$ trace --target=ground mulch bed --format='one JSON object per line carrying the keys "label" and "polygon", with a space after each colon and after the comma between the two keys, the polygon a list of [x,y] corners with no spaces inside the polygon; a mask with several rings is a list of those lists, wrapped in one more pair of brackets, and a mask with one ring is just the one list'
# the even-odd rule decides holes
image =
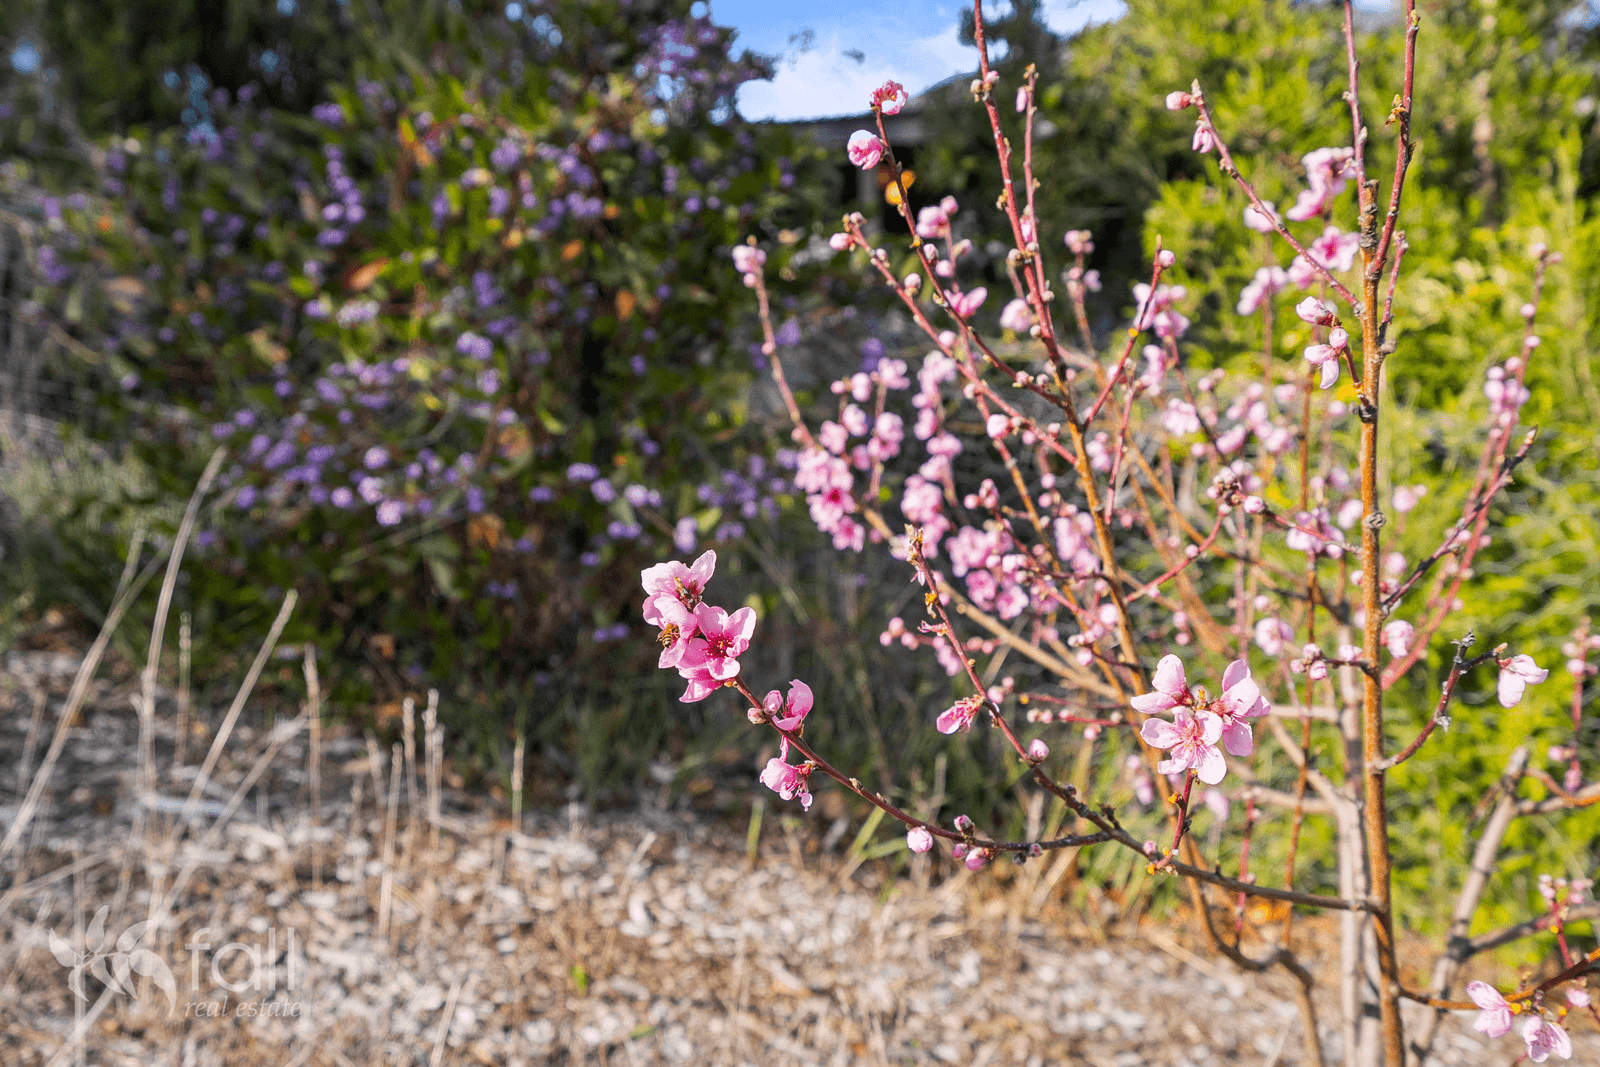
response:
{"label": "ground mulch bed", "polygon": [[[445,788],[434,817],[405,774],[390,821],[387,753],[337,731],[323,738],[323,804],[315,821],[306,799],[307,734],[290,737],[226,823],[205,834],[274,735],[263,725],[237,728],[189,835],[174,834],[175,809],[194,782],[193,767],[171,769],[171,714],[162,714],[160,800],[136,820],[132,685],[100,683],[65,748],[23,845],[0,869],[0,1063],[31,1067],[52,1062],[207,1067],[487,1064],[787,1064],[1280,1065],[1303,1063],[1298,1013],[1281,977],[1249,978],[1205,957],[1179,923],[1124,923],[1125,936],[1104,942],[1031,871],[1009,879],[938,871],[924,858],[898,879],[809,833],[812,822],[773,819],[752,851],[746,833],[661,791],[623,810],[596,813],[575,802],[528,814],[512,827],[502,805]],[[11,653],[0,686],[0,827],[17,817],[20,771],[38,768],[73,664],[71,657]],[[120,952],[127,991],[112,990],[88,968],[79,1001],[50,936],[81,952],[99,908],[108,906],[101,946],[113,982]],[[1520,1045],[1483,1042],[1464,1013],[1445,1025],[1432,1063],[1509,1064]],[[119,947],[115,937],[149,915],[154,895],[184,882],[160,931]],[[147,957],[142,979],[130,970],[135,947],[147,948],[173,978],[170,1000]],[[1575,1062],[1600,1063],[1600,1039],[1577,1023]],[[69,1045],[76,1018],[103,1000],[87,1030],[81,1062]],[[1337,1035],[1328,1027],[1327,1050],[1337,1060]]]}

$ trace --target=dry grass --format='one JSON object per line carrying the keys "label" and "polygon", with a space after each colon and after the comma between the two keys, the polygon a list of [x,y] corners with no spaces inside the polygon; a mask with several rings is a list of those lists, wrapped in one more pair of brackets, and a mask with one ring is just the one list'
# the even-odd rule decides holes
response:
{"label": "dry grass", "polygon": [[[332,728],[322,733],[322,810],[311,812],[308,733],[235,723],[184,833],[172,812],[201,780],[193,767],[172,766],[177,706],[157,693],[157,798],[138,818],[136,682],[90,686],[80,723],[70,729],[38,815],[10,860],[0,904],[0,1061],[22,1067],[75,1063],[249,1067],[415,1064],[1102,1064],[1110,1066],[1299,1062],[1298,1019],[1283,987],[1245,979],[1189,950],[1183,930],[1155,928],[1105,944],[1042,883],[1043,866],[1003,881],[962,872],[940,878],[926,859],[897,882],[819,846],[814,818],[768,827],[752,858],[742,833],[684,805],[643,796],[635,810],[598,816],[575,804],[510,824],[498,806],[437,786],[436,736],[416,745],[427,788],[399,787],[409,765],[394,753]],[[107,944],[170,898],[170,912],[139,942],[171,969],[177,1010],[150,978],[129,980],[134,997],[88,976],[79,1001],[50,948],[50,931],[79,946],[98,908],[108,905]],[[12,653],[3,679],[12,710],[0,720],[0,783],[21,790],[29,730],[35,754],[64,705],[63,659]],[[1489,1050],[1458,1020],[1439,1045],[1441,1063],[1502,1063],[1506,1049]],[[73,1044],[75,1019],[92,1014],[81,1045]],[[1580,1057],[1600,1047],[1585,1033]],[[222,718],[195,708],[198,724]]]}

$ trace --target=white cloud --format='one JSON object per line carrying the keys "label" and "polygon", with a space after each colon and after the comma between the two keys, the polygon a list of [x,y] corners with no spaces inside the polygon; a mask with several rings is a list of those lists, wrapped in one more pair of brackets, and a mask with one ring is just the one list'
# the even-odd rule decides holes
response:
{"label": "white cloud", "polygon": [[[976,68],[976,51],[960,45],[954,25],[946,32],[908,40],[905,25],[889,19],[855,24],[847,37],[836,26],[818,30],[818,40],[811,50],[781,59],[772,81],[748,83],[739,90],[739,112],[749,119],[791,120],[865,113],[872,91],[889,79],[897,80],[913,95],[954,74]],[[860,62],[843,53],[855,49],[865,56]]]}
{"label": "white cloud", "polygon": [[1075,32],[1089,23],[1104,23],[1115,19],[1126,13],[1126,7],[1122,0],[1045,0],[1044,7],[1045,22],[1056,32],[1066,34]]}
{"label": "white cloud", "polygon": [[[921,37],[912,34],[928,27],[927,11],[915,26],[891,15],[852,20],[847,26],[834,19],[815,24],[816,42],[810,50],[780,58],[773,80],[747,83],[738,93],[739,112],[749,119],[795,120],[865,113],[872,90],[891,78],[904,84],[913,95],[950,77],[976,70],[976,50],[959,42],[955,9],[939,9],[939,17],[946,29]],[[1121,16],[1126,10],[1123,0],[1045,0],[1045,21],[1059,33],[1073,33],[1089,22],[1101,23]],[[859,62],[844,54],[848,49],[860,52],[865,58]],[[762,27],[770,37],[777,24]]]}

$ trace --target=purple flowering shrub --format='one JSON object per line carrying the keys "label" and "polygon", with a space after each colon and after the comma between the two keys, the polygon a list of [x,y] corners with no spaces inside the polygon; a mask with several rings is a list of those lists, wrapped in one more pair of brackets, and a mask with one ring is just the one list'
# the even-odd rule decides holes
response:
{"label": "purple flowering shrub", "polygon": [[[845,158],[898,186],[910,239],[881,233],[853,214],[829,243],[894,294],[922,335],[922,351],[834,381],[832,402],[806,406],[787,378],[758,242],[734,250],[733,267],[754,291],[774,376],[798,441],[794,481],[816,526],[843,554],[885,550],[921,588],[919,609],[889,620],[881,641],[938,660],[961,695],[926,710],[927,724],[946,736],[983,730],[1058,816],[1017,836],[1001,818],[924,811],[902,781],[865,781],[830,759],[806,728],[836,716],[803,678],[762,678],[739,660],[764,640],[760,618],[721,607],[714,552],[643,569],[644,617],[660,628],[660,668],[676,671],[686,705],[733,688],[751,723],[778,736],[759,783],[808,809],[823,781],[906,826],[906,849],[928,854],[940,840],[966,869],[1054,857],[1052,881],[1081,855],[1134,855],[1146,878],[1179,881],[1214,950],[1252,972],[1284,967],[1298,983],[1309,1061],[1323,1062],[1313,990],[1318,944],[1293,926],[1294,906],[1340,915],[1345,1062],[1405,1064],[1407,1037],[1424,1059],[1442,1011],[1477,1010],[1479,1030],[1502,1037],[1516,1014],[1532,1060],[1571,1057],[1566,1016],[1590,1005],[1582,983],[1600,961],[1567,942],[1565,924],[1597,914],[1586,898],[1600,786],[1585,755],[1587,682],[1599,642],[1569,613],[1566,691],[1521,643],[1510,597],[1468,617],[1464,593],[1516,519],[1504,510],[1540,435],[1525,422],[1561,252],[1529,231],[1501,239],[1495,253],[1519,258],[1476,297],[1497,326],[1483,335],[1474,397],[1439,415],[1397,404],[1387,385],[1438,348],[1438,334],[1412,329],[1439,291],[1435,265],[1407,253],[1432,231],[1410,176],[1418,15],[1407,6],[1398,69],[1379,74],[1392,133],[1376,144],[1374,110],[1364,110],[1353,11],[1346,3],[1337,61],[1348,80],[1342,140],[1301,154],[1282,207],[1264,201],[1256,183],[1272,161],[1238,156],[1203,84],[1162,92],[1167,110],[1192,117],[1191,148],[1238,227],[1264,236],[1219,250],[1266,260],[1228,300],[1256,343],[1232,353],[1192,350],[1189,278],[1207,249],[1154,246],[1129,316],[1107,340],[1092,333],[1085,308],[1093,234],[1045,234],[1035,207],[1050,185],[1032,166],[1036,73],[1006,85],[985,59],[970,92],[992,127],[1006,222],[1004,276],[983,278],[965,261],[982,235],[962,235],[959,200],[914,203],[881,117],[900,108],[892,82],[870,100],[877,122],[839,146]],[[1521,860],[1497,867],[1518,816],[1560,816],[1546,831],[1560,842],[1540,860],[1572,865],[1573,881],[1540,883],[1545,905],[1481,939],[1466,937],[1492,879],[1503,897],[1516,895]],[[1399,864],[1438,864],[1450,854],[1451,935],[1427,984],[1400,973],[1396,937],[1430,899],[1396,900]],[[1548,929],[1540,970],[1508,994],[1479,981],[1452,999],[1472,955]],[[1393,434],[1428,430],[1431,417],[1450,478],[1420,478]],[[1463,760],[1446,746],[1455,714],[1483,720]],[[1255,919],[1251,897],[1277,903],[1283,923]],[[1401,999],[1427,1006],[1403,1028]],[[1431,649],[1441,670],[1431,679],[1420,668]]]}
{"label": "purple flowering shrub", "polygon": [[737,410],[752,378],[751,355],[727,328],[744,287],[720,268],[728,247],[761,221],[812,216],[817,186],[794,181],[811,150],[731,116],[732,92],[762,67],[729,54],[730,33],[676,5],[618,3],[545,4],[521,22],[476,24],[472,44],[407,73],[372,71],[303,117],[257,108],[249,92],[210,99],[213,128],[138,134],[106,146],[100,188],[67,201],[44,200],[53,236],[40,255],[43,304],[102,352],[92,377],[109,391],[124,432],[169,487],[188,485],[212,449],[227,448],[216,505],[195,544],[204,561],[191,596],[221,614],[291,584],[300,589],[307,635],[335,627],[351,651],[377,633],[399,636],[398,667],[442,671],[497,654],[523,677],[621,648],[610,643],[638,625],[618,577],[664,550],[738,542],[746,521],[776,513],[773,476]]}

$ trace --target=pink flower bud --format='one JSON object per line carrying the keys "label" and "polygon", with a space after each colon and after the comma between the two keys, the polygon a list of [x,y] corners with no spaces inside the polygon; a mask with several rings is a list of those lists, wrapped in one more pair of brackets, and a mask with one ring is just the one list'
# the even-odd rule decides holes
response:
{"label": "pink flower bud", "polygon": [[1313,325],[1331,326],[1335,324],[1337,320],[1333,307],[1324,301],[1312,296],[1308,296],[1295,306],[1296,315],[1304,321]]}
{"label": "pink flower bud", "polygon": [[877,167],[882,157],[884,147],[882,141],[874,134],[865,130],[857,130],[850,138],[847,144],[847,154],[851,163],[866,171]]}
{"label": "pink flower bud", "polygon": [[1186,109],[1193,105],[1193,96],[1187,92],[1179,90],[1168,93],[1165,99],[1165,105],[1168,110],[1177,111]]}
{"label": "pink flower bud", "polygon": [[1174,266],[1176,262],[1176,255],[1171,249],[1163,249],[1157,256],[1157,264],[1165,270]]}
{"label": "pink flower bud", "polygon": [[1397,658],[1405,656],[1409,650],[1415,634],[1414,627],[1410,623],[1403,620],[1395,620],[1386,624],[1382,632],[1382,638],[1391,656]]}
{"label": "pink flower bud", "polygon": [[844,251],[850,247],[852,239],[849,233],[845,232],[839,232],[829,236],[829,247],[836,251]]}
{"label": "pink flower bud", "polygon": [[1049,757],[1049,748],[1046,742],[1041,739],[1035,739],[1028,744],[1027,755],[1029,760],[1036,763],[1041,762]]}
{"label": "pink flower bud", "polygon": [[736,270],[743,274],[751,274],[757,272],[765,262],[766,258],[765,253],[759,249],[746,245],[736,245],[732,251],[732,257]]}
{"label": "pink flower bud", "polygon": [[1015,110],[1019,113],[1024,112],[1027,108],[1029,100],[1029,94],[1026,86],[1018,88],[1015,104]]}
{"label": "pink flower bud", "polygon": [[1328,339],[1328,344],[1336,349],[1344,349],[1348,347],[1350,338],[1348,333],[1343,327],[1335,327],[1329,332]]}
{"label": "pink flower bud", "polygon": [[917,826],[910,829],[906,835],[908,848],[915,853],[926,853],[933,847],[934,839],[930,831],[924,827]]}

